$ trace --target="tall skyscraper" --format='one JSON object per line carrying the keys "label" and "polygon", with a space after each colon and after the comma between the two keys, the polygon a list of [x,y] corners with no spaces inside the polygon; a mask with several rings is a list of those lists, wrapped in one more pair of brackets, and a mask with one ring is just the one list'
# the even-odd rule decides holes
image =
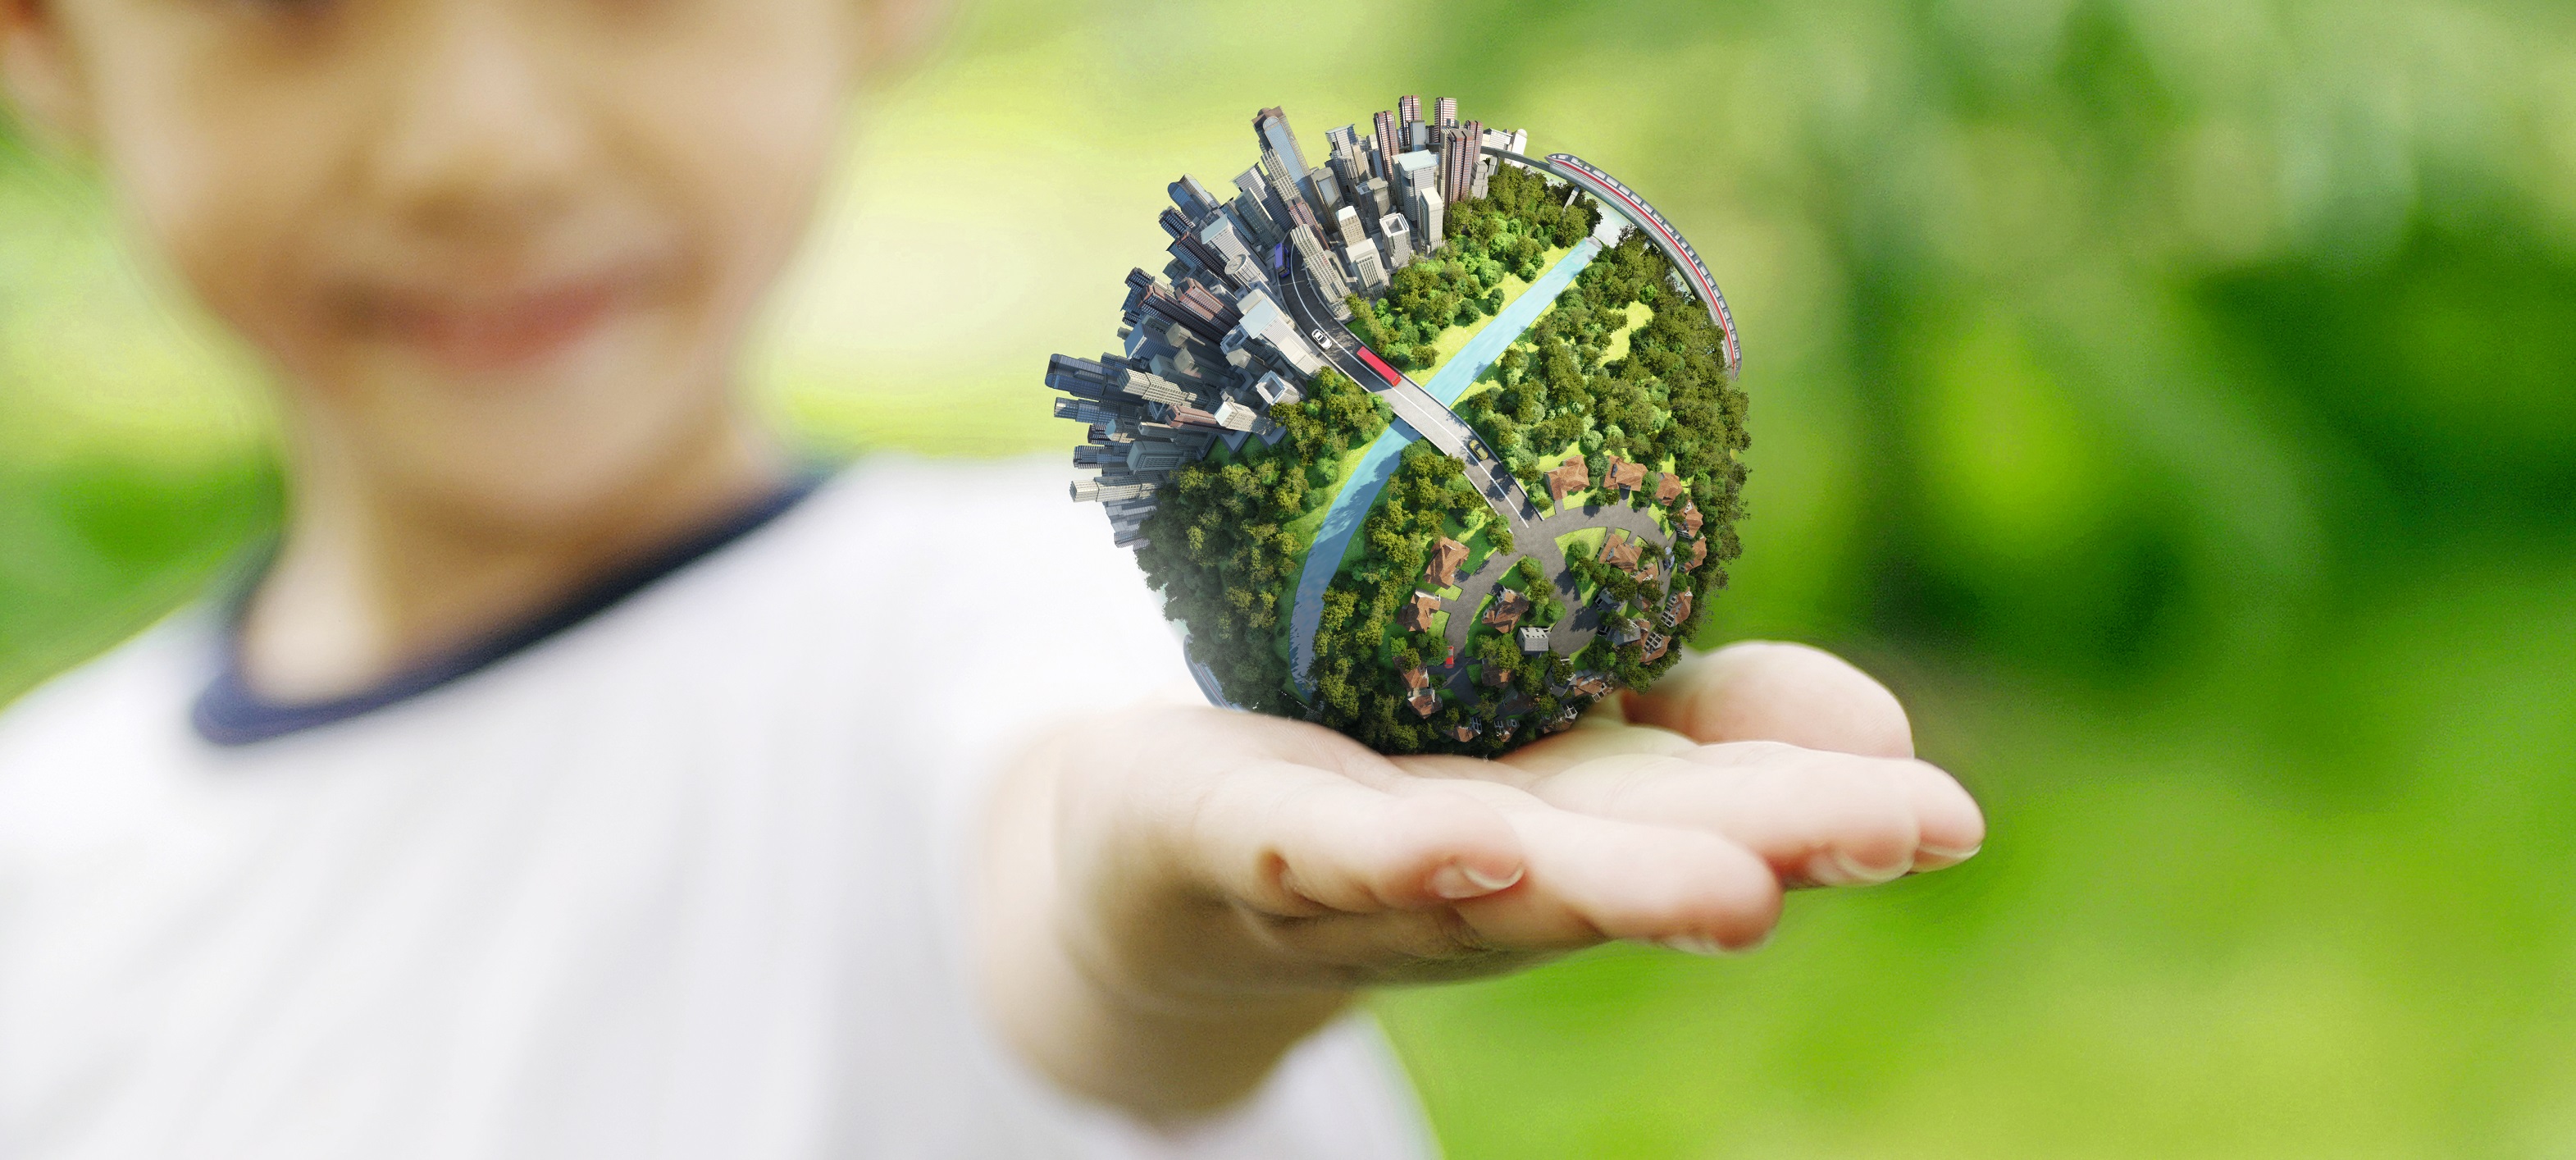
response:
{"label": "tall skyscraper", "polygon": [[1309,225],[1301,225],[1290,234],[1291,241],[1317,289],[1331,306],[1336,317],[1348,317],[1348,310],[1345,301],[1351,294],[1351,287],[1317,231]]}
{"label": "tall skyscraper", "polygon": [[1473,196],[1478,164],[1482,156],[1483,127],[1481,122],[1469,121],[1451,134],[1444,156],[1441,179],[1441,189],[1445,199],[1451,203],[1466,200]]}
{"label": "tall skyscraper", "polygon": [[[1282,109],[1273,107],[1261,110],[1255,119],[1254,126],[1265,148],[1277,152],[1287,164],[1291,174],[1302,175],[1310,168]],[[1282,190],[1283,196],[1289,191]]]}
{"label": "tall skyscraper", "polygon": [[1372,175],[1364,162],[1361,140],[1355,125],[1347,125],[1327,132],[1331,147],[1330,164],[1346,198],[1363,180]]}
{"label": "tall skyscraper", "polygon": [[1401,155],[1394,161],[1400,179],[1394,193],[1403,213],[1412,220],[1418,250],[1428,250],[1428,245],[1422,241],[1425,225],[1420,209],[1422,195],[1428,193],[1436,197],[1438,193],[1439,163],[1437,157],[1427,150],[1418,150]]}
{"label": "tall skyscraper", "polygon": [[1331,168],[1319,165],[1307,174],[1307,187],[1313,193],[1317,208],[1321,213],[1328,214],[1340,209],[1346,202],[1343,187]]}
{"label": "tall skyscraper", "polygon": [[1443,97],[1437,99],[1435,106],[1435,119],[1438,126],[1449,127],[1457,126],[1457,102],[1455,98]]}
{"label": "tall skyscraper", "polygon": [[1423,130],[1419,96],[1407,95],[1399,99],[1399,138],[1386,147],[1392,156],[1420,149]]}
{"label": "tall skyscraper", "polygon": [[1399,123],[1394,112],[1382,111],[1375,115],[1375,137],[1374,176],[1381,178],[1392,177],[1388,165],[1392,157],[1404,151],[1399,135]]}
{"label": "tall skyscraper", "polygon": [[1439,192],[1427,184],[1417,190],[1410,207],[1419,251],[1426,254],[1439,250],[1443,243],[1442,231],[1445,203]]}
{"label": "tall skyscraper", "polygon": [[1311,195],[1304,187],[1306,170],[1289,168],[1290,161],[1275,149],[1262,152],[1261,168],[1275,197],[1287,207],[1287,211],[1293,218],[1296,205],[1311,204]]}
{"label": "tall skyscraper", "polygon": [[1390,270],[1399,270],[1409,265],[1412,259],[1410,227],[1404,215],[1391,213],[1380,218],[1379,226],[1386,252],[1386,263]]}
{"label": "tall skyscraper", "polygon": [[1395,211],[1390,199],[1390,182],[1383,177],[1370,179],[1362,184],[1359,191],[1352,199],[1354,205],[1362,210],[1362,216],[1369,221],[1375,221]]}
{"label": "tall skyscraper", "polygon": [[1270,245],[1284,241],[1289,224],[1279,219],[1285,209],[1277,201],[1268,181],[1257,166],[1233,179],[1241,194],[1234,204],[1246,225],[1261,244]]}
{"label": "tall skyscraper", "polygon": [[1356,246],[1366,238],[1360,214],[1351,207],[1345,206],[1336,211],[1335,226],[1345,246]]}

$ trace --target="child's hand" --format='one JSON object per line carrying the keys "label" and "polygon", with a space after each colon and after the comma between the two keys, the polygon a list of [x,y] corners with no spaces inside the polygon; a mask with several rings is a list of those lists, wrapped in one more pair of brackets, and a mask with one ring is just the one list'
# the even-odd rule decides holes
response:
{"label": "child's hand", "polygon": [[1949,775],[1914,759],[1904,711],[1879,684],[1828,654],[1793,646],[1748,643],[1684,662],[1652,690],[1571,730],[1492,762],[1450,757],[1384,758],[1329,730],[1276,718],[1195,708],[1143,708],[1060,735],[1034,756],[999,809],[985,916],[987,987],[1012,1038],[1061,1081],[1143,1112],[1165,1114],[1219,1105],[1246,1092],[1285,1049],[1365,984],[1464,978],[1502,972],[1610,939],[1640,939],[1701,953],[1750,949],[1769,936],[1786,886],[1869,884],[1961,862],[1984,840],[1977,806]]}

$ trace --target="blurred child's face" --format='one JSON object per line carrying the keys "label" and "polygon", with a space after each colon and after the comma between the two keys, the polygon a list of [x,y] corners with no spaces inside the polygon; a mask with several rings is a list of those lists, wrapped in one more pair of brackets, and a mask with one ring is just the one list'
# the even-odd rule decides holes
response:
{"label": "blurred child's face", "polygon": [[69,131],[90,141],[131,214],[211,307],[276,360],[288,379],[297,422],[315,454],[351,456],[367,476],[417,499],[541,521],[601,502],[727,430],[729,365],[747,317],[798,238],[829,160],[862,29],[859,0],[17,0],[57,51]]}

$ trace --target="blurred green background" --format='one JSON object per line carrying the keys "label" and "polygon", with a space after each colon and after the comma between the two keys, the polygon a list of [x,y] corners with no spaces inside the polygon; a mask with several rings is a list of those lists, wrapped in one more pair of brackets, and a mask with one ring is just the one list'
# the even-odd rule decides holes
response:
{"label": "blurred green background", "polygon": [[[1715,618],[1722,635],[1809,639],[1856,655],[1909,698],[1926,754],[1960,772],[1991,810],[1989,850],[1964,869],[1868,892],[1797,898],[1772,950],[1734,963],[1614,949],[1500,983],[1391,995],[1381,1005],[1454,1157],[2576,1157],[2576,138],[2576,10],[2562,3],[1998,0],[1244,5],[1170,0],[996,0],[970,8],[934,60],[865,100],[847,171],[747,370],[777,414],[825,449],[1000,455],[1061,448],[1037,375],[1045,353],[1106,348],[1127,267],[1159,261],[1155,209],[1183,168],[1219,183],[1249,162],[1251,111],[1281,103],[1309,141],[1417,91],[1593,160],[1653,197],[1710,259],[1746,333],[1755,433],[1746,556]],[[258,370],[175,299],[152,260],[125,247],[94,180],[0,138],[0,696],[9,696],[189,597],[279,506]]]}

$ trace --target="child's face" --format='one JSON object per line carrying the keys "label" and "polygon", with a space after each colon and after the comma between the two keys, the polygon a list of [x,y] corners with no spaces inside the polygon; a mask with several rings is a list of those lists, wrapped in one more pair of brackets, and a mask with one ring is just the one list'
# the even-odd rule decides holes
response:
{"label": "child's face", "polygon": [[16,12],[9,80],[35,113],[94,149],[131,215],[211,307],[276,361],[288,381],[296,428],[312,452],[365,464],[362,474],[419,498],[541,519],[601,502],[693,443],[727,430],[729,366],[749,313],[800,235],[831,150],[869,11],[860,0],[0,0]]}

